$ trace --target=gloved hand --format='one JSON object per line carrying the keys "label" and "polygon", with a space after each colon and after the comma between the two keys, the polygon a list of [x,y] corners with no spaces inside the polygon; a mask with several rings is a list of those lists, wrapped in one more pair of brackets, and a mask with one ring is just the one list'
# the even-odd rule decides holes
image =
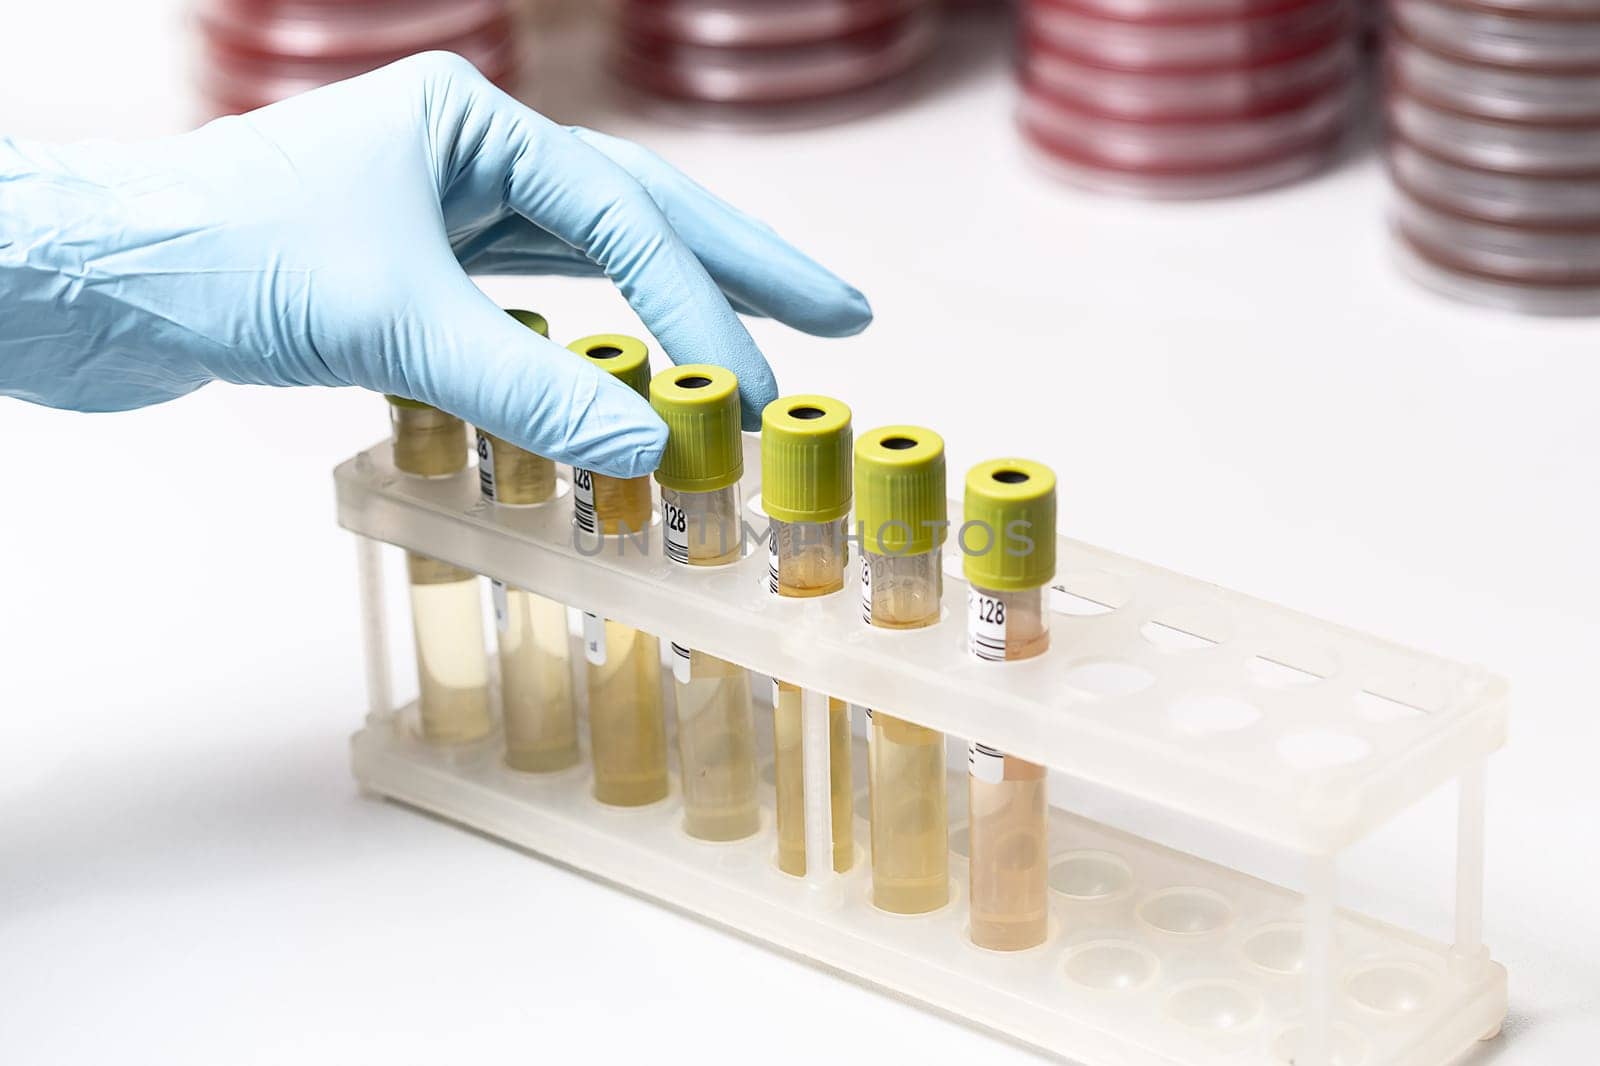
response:
{"label": "gloved hand", "polygon": [[771,371],[732,307],[828,337],[864,329],[872,314],[860,293],[636,144],[583,129],[559,127],[500,92],[457,55],[432,53],[186,134],[146,143],[51,146],[0,139],[0,394],[83,411],[128,409],[179,397],[214,379],[269,385],[358,385],[431,403],[524,448],[616,476],[643,475],[658,463],[666,431],[644,400],[609,376],[506,316],[472,284],[465,273],[607,274],[674,361],[722,363],[739,375],[747,429],[777,392]]}

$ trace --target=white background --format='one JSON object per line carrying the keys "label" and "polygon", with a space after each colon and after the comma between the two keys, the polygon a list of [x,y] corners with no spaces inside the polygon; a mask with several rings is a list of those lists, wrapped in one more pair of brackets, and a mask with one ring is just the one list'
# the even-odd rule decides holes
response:
{"label": "white background", "polygon": [[[1509,675],[1515,695],[1512,745],[1490,764],[1488,942],[1512,974],[1512,1016],[1503,1040],[1480,1048],[1473,1062],[1528,1066],[1591,1062],[1600,1031],[1596,752],[1599,747],[1600,323],[1526,320],[1449,304],[1416,291],[1394,271],[1384,235],[1382,178],[1369,155],[1300,187],[1230,203],[1165,206],[1102,200],[1067,190],[1029,170],[1017,150],[999,34],[968,32],[947,50],[946,69],[909,108],[824,132],[735,138],[650,125],[590,96],[596,73],[577,50],[549,47],[537,62],[535,99],[557,116],[637,136],[788,235],[869,293],[879,322],[859,339],[822,342],[755,325],[785,389],[835,392],[855,406],[858,426],[917,420],[946,434],[954,470],[993,453],[1047,460],[1062,476],[1064,524],[1075,536]],[[1025,1052],[464,831],[355,794],[344,760],[362,709],[350,538],[334,526],[331,467],[387,432],[384,404],[356,390],[284,392],[214,385],[173,405],[94,417],[0,401],[4,583],[0,592],[0,1063],[298,1063],[701,1060],[938,1062],[1028,1060]],[[46,138],[160,135],[193,123],[183,22],[174,0],[11,4],[0,27],[0,133]],[[1347,898],[1440,936],[1448,933],[1449,809],[1441,800],[1403,820],[1348,863]],[[493,295],[547,312],[559,338],[638,325],[604,284],[528,279],[488,283]]]}

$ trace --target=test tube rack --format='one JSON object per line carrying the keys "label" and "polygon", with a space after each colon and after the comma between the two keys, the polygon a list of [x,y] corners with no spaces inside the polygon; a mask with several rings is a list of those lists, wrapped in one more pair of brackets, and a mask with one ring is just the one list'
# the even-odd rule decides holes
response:
{"label": "test tube rack", "polygon": [[[364,789],[480,831],[1084,1066],[1443,1066],[1498,1030],[1506,1011],[1505,973],[1482,945],[1485,759],[1505,742],[1508,688],[1502,679],[1068,539],[1059,542],[1052,651],[1039,659],[1001,664],[975,661],[964,648],[965,588],[955,543],[947,549],[944,621],[925,630],[891,631],[863,626],[854,578],[835,596],[789,601],[767,593],[764,549],[722,568],[682,568],[664,559],[656,530],[648,552],[573,537],[570,491],[539,507],[505,508],[481,500],[475,470],[433,480],[398,473],[383,442],[335,469],[339,523],[357,535],[369,711],[352,744],[354,774]],[[390,685],[381,542],[434,557],[802,685],[808,877],[778,871],[769,786],[761,833],[738,843],[705,844],[682,833],[677,793],[648,808],[611,809],[593,800],[585,766],[542,776],[509,770],[497,739],[454,749],[427,745],[416,734],[414,705],[397,706]],[[975,948],[965,936],[964,778],[951,777],[952,903],[925,917],[890,915],[871,906],[864,804],[857,802],[857,864],[834,874],[829,837],[826,694],[1004,750],[1113,792],[1292,855],[1305,874],[1298,892],[1060,810],[1051,811],[1051,936],[1038,949],[1004,954]],[[1338,855],[1423,797],[1453,782],[1458,786],[1454,944],[1444,944],[1336,905]],[[758,452],[748,440],[743,491],[752,526],[760,530]]]}

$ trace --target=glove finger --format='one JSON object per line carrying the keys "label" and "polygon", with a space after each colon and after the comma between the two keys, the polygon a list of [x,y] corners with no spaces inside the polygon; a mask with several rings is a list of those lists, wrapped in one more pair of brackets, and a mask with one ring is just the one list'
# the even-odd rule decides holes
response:
{"label": "glove finger", "polygon": [[646,191],[678,235],[691,248],[726,294],[766,316],[805,332],[826,337],[850,336],[863,330],[872,320],[871,308],[862,293],[779,237],[771,228],[723,201],[648,149],[631,141],[580,127],[569,127],[571,134],[625,169]]}
{"label": "glove finger", "polygon": [[638,477],[655,470],[665,445],[666,428],[644,398],[584,359],[517,323],[461,275],[460,285],[446,294],[437,293],[405,333],[395,365],[396,381],[377,384],[386,391],[429,403],[516,445],[552,459],[617,477]]}
{"label": "glove finger", "polygon": [[[512,215],[455,246],[455,253],[463,268],[473,275],[531,275],[585,277],[603,277],[603,271],[583,255],[552,237],[549,233],[519,215]],[[751,317],[771,317],[724,289],[724,295],[738,313]]]}
{"label": "glove finger", "polygon": [[730,368],[739,379],[745,429],[758,429],[762,407],[777,397],[777,385],[768,364],[718,286],[639,183],[601,153],[496,90],[504,118],[513,123],[506,143],[511,158],[485,151],[478,162],[507,168],[506,193],[508,206],[581,251],[606,272],[674,363],[710,362]]}

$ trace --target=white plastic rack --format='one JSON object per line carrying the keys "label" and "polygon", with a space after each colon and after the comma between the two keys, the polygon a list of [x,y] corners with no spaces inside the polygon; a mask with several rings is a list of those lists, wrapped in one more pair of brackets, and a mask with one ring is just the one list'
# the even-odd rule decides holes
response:
{"label": "white plastic rack", "polygon": [[[534,508],[499,508],[480,499],[475,471],[428,481],[396,472],[385,442],[335,470],[340,524],[358,535],[370,702],[366,725],[353,740],[354,775],[366,789],[461,823],[1087,1066],[1443,1066],[1498,1029],[1506,1010],[1505,973],[1481,945],[1485,758],[1504,742],[1508,695],[1501,679],[1064,538],[1060,542],[1051,653],[1007,665],[976,662],[965,653],[958,544],[949,545],[945,621],[926,630],[888,631],[863,626],[854,581],[836,596],[788,601],[767,594],[764,550],[723,568],[692,569],[669,564],[658,548],[574,538],[569,493]],[[777,871],[769,786],[762,833],[734,844],[705,844],[682,833],[677,795],[644,809],[611,809],[593,800],[585,767],[541,776],[510,771],[496,739],[461,748],[432,747],[416,737],[413,706],[396,706],[390,691],[380,541],[432,556],[804,686],[808,878]],[[953,902],[934,914],[906,918],[873,908],[866,858],[840,876],[829,861],[826,703],[821,692],[991,745],[1123,795],[1303,856],[1306,881],[1299,893],[1058,810],[1051,814],[1052,933],[1044,946],[1011,955],[974,948],[965,936],[965,780],[950,778]],[[1447,945],[1336,907],[1336,856],[1418,799],[1453,780],[1459,788],[1455,943]],[[744,489],[752,527],[760,530],[758,457],[748,443]]]}

